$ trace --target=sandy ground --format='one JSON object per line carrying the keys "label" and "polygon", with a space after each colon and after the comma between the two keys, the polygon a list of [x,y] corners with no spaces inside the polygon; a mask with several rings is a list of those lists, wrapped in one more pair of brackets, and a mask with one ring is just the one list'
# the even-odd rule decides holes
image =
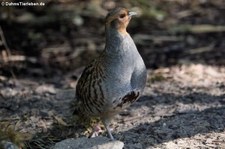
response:
{"label": "sandy ground", "polygon": [[[192,64],[158,69],[154,70],[149,70],[148,82],[142,97],[136,103],[114,118],[112,126],[115,129],[113,133],[116,139],[123,141],[126,149],[167,148],[165,149],[188,148],[225,148],[225,71],[224,67],[215,67],[199,64]],[[13,80],[2,77],[0,79],[0,122],[3,128],[6,124],[18,132],[28,135],[32,134],[33,138],[28,137],[30,148],[41,148],[36,145],[41,144],[47,148],[46,144],[51,145],[66,138],[78,137],[82,136],[83,129],[76,124],[72,124],[70,119],[71,113],[69,109],[71,102],[74,98],[74,93],[76,82],[73,78],[74,74],[79,75],[79,71],[59,77],[53,77],[52,79],[42,80],[27,78]],[[43,138],[38,141],[37,138]],[[106,133],[101,134],[106,136]]]}

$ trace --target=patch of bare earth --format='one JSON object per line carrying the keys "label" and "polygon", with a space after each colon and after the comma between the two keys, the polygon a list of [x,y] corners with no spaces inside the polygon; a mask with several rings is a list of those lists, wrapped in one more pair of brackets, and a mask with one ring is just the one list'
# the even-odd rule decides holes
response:
{"label": "patch of bare earth", "polygon": [[225,148],[225,82],[225,69],[223,68],[209,66],[198,64],[193,64],[188,66],[183,65],[179,67],[164,68],[153,71],[149,73],[149,80],[145,91],[143,97],[125,112],[122,115],[118,116],[116,125],[118,126],[116,130],[118,132],[117,137],[124,141],[126,145],[126,148],[166,148],[170,149],[181,148]]}
{"label": "patch of bare earth", "polygon": [[[184,148],[225,148],[225,67],[210,66],[199,64],[192,64],[190,65],[175,66],[168,68],[162,68],[154,70],[149,70],[148,81],[147,86],[142,97],[130,107],[116,117],[113,122],[114,134],[115,138],[124,142],[126,149],[163,148],[169,149]],[[69,108],[74,97],[74,90],[77,80],[73,80],[69,74],[61,77],[40,81],[29,79],[21,79],[13,80],[2,77],[0,79],[0,92],[2,100],[0,100],[0,123],[11,125],[17,131],[27,134],[31,134],[33,137],[29,143],[31,148],[36,149],[39,144],[44,144],[48,141],[52,145],[56,142],[67,138],[78,137],[82,135],[81,128],[72,123],[70,119],[71,113]],[[36,136],[46,138],[42,140],[35,140]]]}

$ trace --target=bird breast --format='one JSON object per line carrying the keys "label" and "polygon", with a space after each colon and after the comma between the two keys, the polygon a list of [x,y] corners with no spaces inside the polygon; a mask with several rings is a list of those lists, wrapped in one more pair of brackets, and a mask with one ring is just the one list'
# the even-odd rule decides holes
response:
{"label": "bird breast", "polygon": [[[136,81],[140,80],[145,75],[136,76],[134,75],[133,74],[140,69],[145,69],[145,66],[143,61],[132,39],[129,34],[123,39],[119,47],[120,49],[120,53],[117,53],[113,55],[106,56],[104,60],[106,61],[105,70],[107,75],[107,79],[103,82],[106,89],[107,87],[107,98],[108,102],[112,103],[112,101],[116,100],[121,97],[127,95],[125,94],[135,89],[137,89],[142,90],[142,86],[135,86],[135,88],[134,89],[131,83],[133,75]],[[137,67],[140,67],[138,70]]]}

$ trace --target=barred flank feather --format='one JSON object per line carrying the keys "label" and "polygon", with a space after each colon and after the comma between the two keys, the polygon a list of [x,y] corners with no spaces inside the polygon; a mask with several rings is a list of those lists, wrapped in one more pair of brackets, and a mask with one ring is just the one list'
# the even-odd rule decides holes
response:
{"label": "barred flank feather", "polygon": [[146,81],[146,68],[144,63],[139,53],[138,52],[133,40],[127,32],[126,29],[131,19],[131,16],[135,14],[134,12],[130,12],[124,8],[116,8],[109,13],[106,18],[105,24],[106,30],[106,44],[105,49],[99,57],[95,60],[87,67],[86,67],[77,83],[76,92],[76,100],[73,113],[79,116],[81,121],[90,122],[97,117],[101,119],[106,128],[111,139],[113,139],[113,137],[108,126],[110,121],[112,117],[123,109],[127,107],[139,98],[140,95],[143,91]]}

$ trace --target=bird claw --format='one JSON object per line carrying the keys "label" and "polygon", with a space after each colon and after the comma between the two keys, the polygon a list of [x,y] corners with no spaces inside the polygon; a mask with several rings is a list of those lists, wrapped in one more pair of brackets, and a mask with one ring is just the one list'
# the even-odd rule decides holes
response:
{"label": "bird claw", "polygon": [[99,125],[95,125],[93,128],[93,130],[90,136],[89,137],[89,138],[93,138],[99,136],[99,133],[102,133],[103,131]]}
{"label": "bird claw", "polygon": [[97,132],[93,132],[89,137],[89,138],[93,138],[99,136],[99,133]]}

